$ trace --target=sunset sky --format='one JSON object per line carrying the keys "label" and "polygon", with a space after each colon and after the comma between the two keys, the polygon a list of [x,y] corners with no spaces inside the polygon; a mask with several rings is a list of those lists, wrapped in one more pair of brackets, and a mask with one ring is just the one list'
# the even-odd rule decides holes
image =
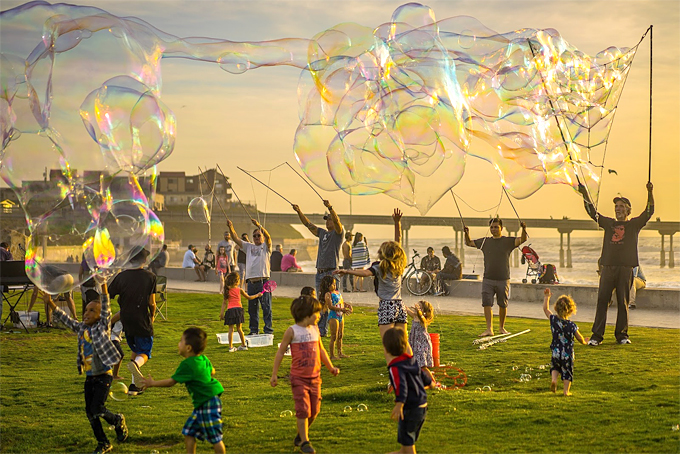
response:
{"label": "sunset sky", "polygon": [[[160,170],[197,173],[197,166],[211,167],[217,162],[224,169],[242,199],[256,200],[260,209],[276,212],[289,211],[289,205],[265,190],[235,168],[267,169],[285,161],[294,162],[293,139],[298,122],[297,84],[301,70],[290,67],[259,68],[239,75],[228,74],[214,65],[179,59],[167,59],[162,61],[163,81],[162,100],[177,116],[177,142],[173,154],[160,165]],[[674,0],[648,1],[493,1],[428,1],[438,20],[459,15],[471,15],[498,33],[524,28],[554,29],[579,50],[592,55],[610,46],[633,47],[651,23],[654,27],[654,119],[652,181],[655,185],[656,213],[663,221],[680,219],[680,133],[680,3]],[[374,27],[388,21],[394,9],[405,2],[385,1],[317,1],[94,1],[72,3],[99,7],[115,15],[139,17],[162,31],[180,37],[206,37],[239,41],[263,41],[284,38],[307,38],[344,21]],[[639,50],[621,98],[611,134],[605,165],[619,174],[603,174],[601,213],[613,216],[612,198],[620,192],[632,201],[634,215],[642,211],[646,197],[649,114],[649,41],[645,41]],[[501,191],[497,172],[485,161],[469,157],[464,178],[453,190],[473,208],[460,204],[464,216],[488,216],[496,211],[476,212],[497,205]],[[572,217],[587,218],[580,198],[569,186],[548,184],[527,199],[512,201],[522,218]],[[324,207],[313,192],[288,169],[281,168],[271,174],[271,185],[308,212],[320,212]],[[412,216],[419,212],[383,195],[351,197],[353,213],[387,213],[395,206]],[[350,211],[350,197],[342,192],[322,192],[341,213]],[[427,215],[457,215],[451,196],[442,198]],[[502,217],[515,218],[515,213],[505,200],[498,211]],[[5,10],[24,3],[2,0],[1,7]],[[270,179],[267,173],[257,173],[258,177]],[[415,236],[434,233],[424,230]]]}

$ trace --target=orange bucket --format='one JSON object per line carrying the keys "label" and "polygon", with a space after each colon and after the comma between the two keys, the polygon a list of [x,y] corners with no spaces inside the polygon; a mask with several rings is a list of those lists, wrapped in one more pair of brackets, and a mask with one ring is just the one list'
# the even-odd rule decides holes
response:
{"label": "orange bucket", "polygon": [[440,367],[440,335],[437,333],[428,333],[431,339],[432,347],[432,352],[434,367]]}

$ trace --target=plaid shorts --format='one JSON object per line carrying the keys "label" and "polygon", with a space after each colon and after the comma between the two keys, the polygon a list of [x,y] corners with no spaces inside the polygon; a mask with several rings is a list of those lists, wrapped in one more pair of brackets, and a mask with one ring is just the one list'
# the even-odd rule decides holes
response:
{"label": "plaid shorts", "polygon": [[182,430],[182,434],[186,436],[191,436],[200,440],[206,440],[212,444],[219,443],[223,438],[222,433],[221,402],[219,396],[214,396],[212,399],[195,409],[192,414],[187,420]]}

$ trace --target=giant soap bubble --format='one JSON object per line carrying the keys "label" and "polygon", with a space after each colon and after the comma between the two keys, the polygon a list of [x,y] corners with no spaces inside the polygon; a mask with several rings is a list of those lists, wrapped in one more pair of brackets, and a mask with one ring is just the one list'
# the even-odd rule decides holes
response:
{"label": "giant soap bubble", "polygon": [[[490,162],[508,192],[518,198],[528,197],[545,184],[585,184],[595,199],[606,144],[621,92],[637,49],[611,47],[591,57],[572,46],[555,30],[524,29],[498,34],[471,17],[461,16],[437,21],[429,7],[411,2],[398,8],[388,21],[369,25],[339,24],[308,39],[292,38],[255,42],[236,42],[215,38],[178,38],[133,17],[120,18],[97,8],[35,1],[0,13],[0,175],[18,194],[32,238],[31,276],[41,287],[40,267],[51,265],[49,236],[54,229],[61,231],[59,217],[74,215],[76,235],[88,262],[111,271],[124,268],[140,246],[154,249],[162,239],[162,227],[151,209],[155,192],[155,166],[172,153],[176,134],[175,116],[162,100],[162,58],[183,58],[220,66],[228,77],[262,67],[286,65],[302,70],[298,87],[300,123],[295,133],[294,152],[298,162],[311,181],[325,190],[341,190],[355,195],[383,193],[425,212],[462,178],[470,156]],[[36,184],[45,165],[54,170],[42,183]],[[130,186],[119,191],[117,180]]]}

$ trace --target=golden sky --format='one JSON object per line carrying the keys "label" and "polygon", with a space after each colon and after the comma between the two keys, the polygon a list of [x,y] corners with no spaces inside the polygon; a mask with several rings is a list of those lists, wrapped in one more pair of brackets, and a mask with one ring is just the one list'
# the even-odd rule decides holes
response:
{"label": "golden sky", "polygon": [[[299,122],[297,88],[300,70],[290,67],[260,68],[235,76],[212,65],[177,59],[165,59],[162,63],[163,82],[162,99],[177,117],[177,139],[174,153],[160,165],[160,170],[197,172],[197,166],[211,167],[217,162],[224,169],[242,199],[257,201],[259,208],[278,213],[289,210],[288,205],[237,170],[236,166],[251,170],[268,169],[286,160],[294,164],[293,138]],[[680,146],[678,128],[680,121],[680,3],[674,0],[582,1],[475,1],[427,1],[438,20],[459,15],[471,15],[496,32],[507,32],[523,28],[554,29],[579,50],[592,55],[610,46],[633,47],[651,23],[654,27],[654,119],[652,181],[655,185],[656,215],[663,220],[680,219]],[[388,21],[394,9],[404,2],[384,1],[132,1],[73,1],[77,4],[96,6],[118,16],[135,16],[168,33],[181,37],[199,36],[240,41],[260,41],[294,37],[307,38],[344,21],[374,27]],[[616,169],[617,174],[604,172],[600,211],[612,217],[613,206],[609,201],[620,192],[632,201],[634,215],[643,209],[646,196],[649,118],[649,41],[645,41],[639,50],[621,98],[611,134],[604,168]],[[460,204],[464,216],[488,216],[496,211],[474,212],[498,205],[501,189],[497,174],[488,162],[469,157],[465,174],[454,191],[473,208]],[[547,185],[525,200],[512,200],[522,218],[572,217],[587,218],[580,197],[565,185]],[[308,212],[320,212],[324,208],[312,190],[285,168],[271,173],[256,174]],[[418,211],[384,195],[351,197],[353,213],[390,213],[393,207],[399,207],[408,215],[418,215]],[[341,213],[350,211],[350,197],[342,192],[322,192]],[[451,197],[444,197],[428,212],[429,216],[458,214]],[[516,217],[506,199],[498,209],[501,217]],[[3,11],[22,3],[2,0]]]}

